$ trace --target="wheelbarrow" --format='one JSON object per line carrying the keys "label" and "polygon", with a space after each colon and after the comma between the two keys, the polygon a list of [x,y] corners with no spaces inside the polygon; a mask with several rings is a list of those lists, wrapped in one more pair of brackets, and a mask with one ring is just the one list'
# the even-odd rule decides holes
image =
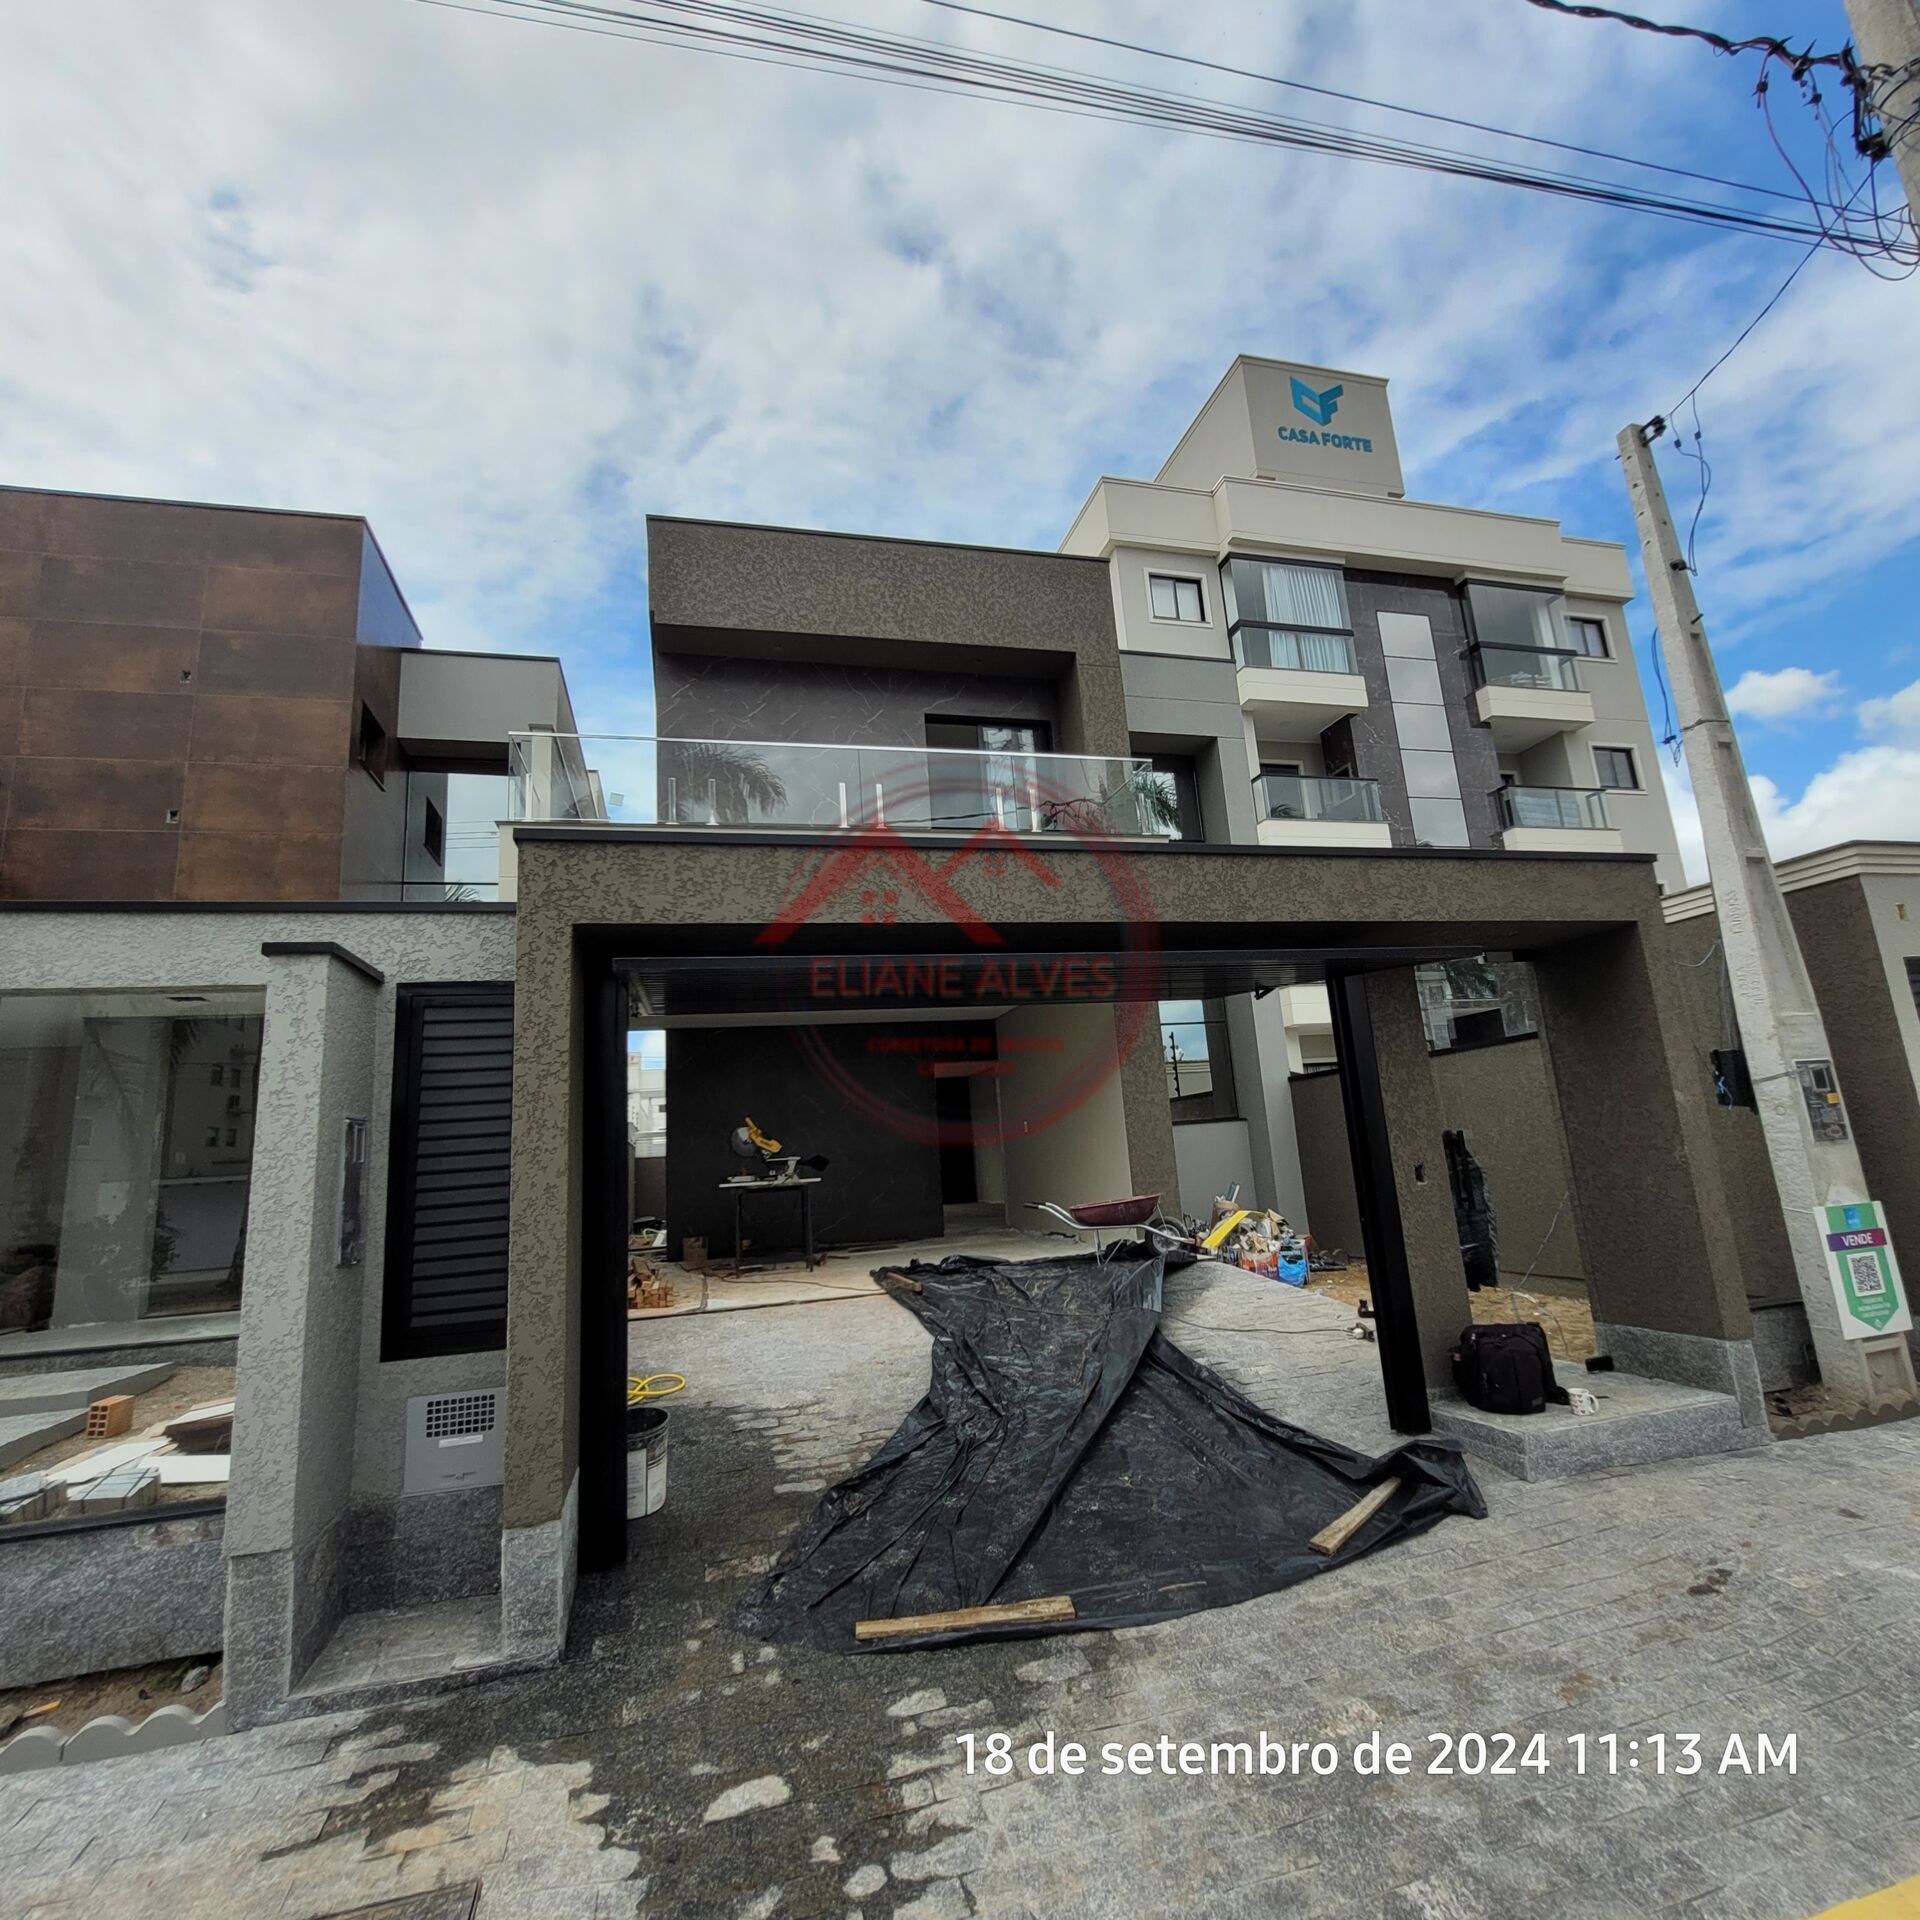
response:
{"label": "wheelbarrow", "polygon": [[1098,1257],[1103,1261],[1109,1249],[1101,1244],[1100,1235],[1108,1229],[1137,1228],[1146,1236],[1171,1250],[1191,1245],[1186,1231],[1169,1225],[1161,1218],[1159,1194],[1130,1196],[1122,1199],[1070,1206],[1049,1202],[1028,1204],[1033,1209],[1073,1230],[1076,1235],[1092,1232]]}

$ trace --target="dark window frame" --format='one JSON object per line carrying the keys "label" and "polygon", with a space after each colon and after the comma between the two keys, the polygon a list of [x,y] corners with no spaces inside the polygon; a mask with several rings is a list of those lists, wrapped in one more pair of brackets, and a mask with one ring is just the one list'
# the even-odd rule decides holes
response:
{"label": "dark window frame", "polygon": [[483,1010],[513,1009],[512,982],[404,983],[397,986],[382,1286],[380,1359],[383,1363],[505,1349],[508,1295],[503,1264],[499,1315],[466,1328],[433,1328],[417,1326],[413,1313],[412,1233],[419,1159],[417,1120],[426,1011],[434,1007],[461,1007]]}
{"label": "dark window frame", "polygon": [[1594,616],[1567,614],[1566,619],[1570,638],[1576,638],[1586,631],[1590,631],[1599,639],[1597,648],[1576,645],[1575,651],[1583,658],[1610,660],[1613,656],[1605,621]]}
{"label": "dark window frame", "polygon": [[424,809],[422,842],[423,850],[434,864],[443,868],[445,864],[445,817],[430,796],[423,796]]}
{"label": "dark window frame", "polygon": [[374,713],[369,703],[363,699],[359,702],[354,731],[353,761],[384,790],[390,759],[390,737],[387,729]]}
{"label": "dark window frame", "polygon": [[[1204,579],[1197,575],[1190,576],[1164,572],[1148,571],[1147,576],[1148,607],[1150,618],[1170,624],[1193,625],[1210,625]],[[1184,584],[1193,587],[1199,602],[1199,613],[1191,618],[1177,611],[1170,615],[1158,613],[1153,604],[1153,589],[1157,582],[1166,582],[1175,588],[1175,604],[1177,610],[1179,599],[1177,589]]]}
{"label": "dark window frame", "polygon": [[[1590,749],[1593,758],[1596,788],[1608,792],[1640,793],[1647,791],[1641,774],[1637,754],[1632,747],[1595,743]],[[1603,771],[1601,758],[1602,754],[1616,754],[1624,756],[1632,778],[1631,784],[1619,785],[1607,779]]]}

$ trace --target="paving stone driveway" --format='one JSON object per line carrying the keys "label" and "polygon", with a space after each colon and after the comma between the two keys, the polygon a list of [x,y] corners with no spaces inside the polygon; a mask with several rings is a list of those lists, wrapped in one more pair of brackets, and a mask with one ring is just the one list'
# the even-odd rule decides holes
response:
{"label": "paving stone driveway", "polygon": [[[910,1315],[880,1299],[656,1323],[635,1361],[690,1375],[675,1408],[668,1508],[636,1529],[627,1570],[583,1583],[568,1661],[558,1671],[457,1690],[404,1710],[310,1721],[162,1754],[0,1780],[0,1915],[315,1916],[454,1881],[480,1880],[479,1920],[629,1915],[964,1920],[964,1916],[1314,1915],[1453,1920],[1485,1916],[1801,1916],[1920,1871],[1920,1423],[1546,1486],[1482,1475],[1490,1510],[1289,1592],[1162,1627],[855,1659],[758,1645],[727,1625],[735,1596],[829,1480],[884,1436],[924,1385],[925,1343]],[[1341,1338],[1331,1308],[1216,1271],[1181,1283],[1182,1342],[1277,1410],[1360,1445],[1380,1437],[1374,1354]],[[1331,1776],[967,1777],[958,1733],[1103,1746],[1273,1740],[1336,1743],[1344,1759]],[[1548,1770],[1447,1778],[1425,1773],[1431,1732],[1542,1736]],[[1719,1758],[1732,1735],[1797,1736],[1797,1772],[1721,1775]],[[1416,1773],[1363,1778],[1345,1760],[1372,1729],[1410,1747]],[[1653,1770],[1651,1735],[1700,1734],[1703,1769],[1685,1779]],[[1573,1734],[1588,1736],[1587,1772],[1573,1769]]]}

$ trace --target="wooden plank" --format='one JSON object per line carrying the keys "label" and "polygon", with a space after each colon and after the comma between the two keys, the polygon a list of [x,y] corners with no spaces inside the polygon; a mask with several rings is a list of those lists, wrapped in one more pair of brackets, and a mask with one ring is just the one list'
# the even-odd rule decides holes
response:
{"label": "wooden plank", "polygon": [[1075,1605],[1070,1596],[1053,1596],[1014,1603],[990,1605],[922,1615],[860,1620],[854,1626],[857,1641],[1003,1625],[1037,1624],[1075,1619]]}
{"label": "wooden plank", "polygon": [[898,1269],[881,1269],[876,1271],[875,1277],[883,1287],[891,1283],[907,1288],[917,1293],[923,1293],[922,1284]]}
{"label": "wooden plank", "polygon": [[1395,1476],[1377,1484],[1357,1503],[1310,1539],[1309,1546],[1313,1551],[1326,1555],[1334,1554],[1401,1489],[1402,1481]]}

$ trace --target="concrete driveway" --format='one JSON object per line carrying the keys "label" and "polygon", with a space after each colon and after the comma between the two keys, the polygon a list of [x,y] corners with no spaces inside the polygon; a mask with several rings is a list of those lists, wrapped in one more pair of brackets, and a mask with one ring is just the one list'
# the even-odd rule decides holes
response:
{"label": "concrete driveway", "polygon": [[[927,1344],[913,1316],[881,1297],[655,1322],[634,1331],[634,1370],[686,1372],[673,1412],[668,1506],[633,1529],[629,1567],[582,1583],[568,1662],[557,1671],[469,1687],[401,1711],[304,1723],[162,1755],[0,1781],[0,1912],[320,1915],[450,1882],[480,1881],[479,1920],[599,1914],[904,1920],[1154,1914],[1402,1916],[1805,1916],[1920,1871],[1919,1425],[1898,1426],[1554,1484],[1479,1475],[1490,1509],[1277,1596],[1153,1628],[850,1658],[755,1644],[728,1626],[732,1604],[826,1483],[881,1441],[924,1388]],[[1348,1341],[1341,1308],[1211,1267],[1175,1278],[1168,1301],[1178,1340],[1276,1412],[1359,1447],[1385,1446],[1374,1349]],[[1212,1772],[1215,1754],[1262,1738],[1290,1750],[1285,1772]],[[1088,1750],[1081,1776],[1031,1773],[1026,1750],[1047,1737]],[[1408,1750],[1403,1777],[1356,1768],[1374,1732]],[[1764,1773],[1722,1770],[1734,1735],[1752,1767],[1764,1734],[1776,1757]],[[983,1771],[994,1734],[1009,1736],[1012,1772]]]}

